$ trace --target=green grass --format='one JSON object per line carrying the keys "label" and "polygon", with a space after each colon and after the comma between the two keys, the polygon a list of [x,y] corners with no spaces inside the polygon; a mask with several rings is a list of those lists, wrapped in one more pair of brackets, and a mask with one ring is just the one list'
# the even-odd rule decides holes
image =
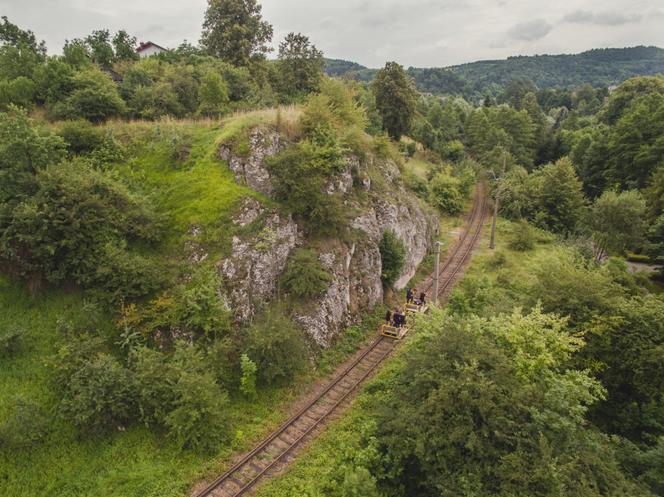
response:
{"label": "green grass", "polygon": [[181,451],[161,435],[138,426],[101,438],[81,439],[67,422],[57,414],[58,397],[51,389],[49,360],[65,339],[56,329],[56,323],[62,315],[75,320],[85,312],[83,297],[78,293],[48,292],[33,298],[20,286],[0,277],[0,333],[9,327],[19,327],[27,333],[17,357],[0,361],[0,424],[7,418],[11,404],[17,395],[38,403],[44,408],[52,422],[47,440],[33,448],[20,450],[0,450],[0,496],[17,496],[51,495],[56,496],[179,496],[186,493],[192,481],[202,476],[216,474],[236,451],[245,449],[284,419],[289,405],[300,393],[298,386],[262,391],[254,403],[235,398],[229,407],[232,424],[232,443],[220,449],[219,454],[201,455]]}
{"label": "green grass", "polygon": [[[49,381],[51,371],[49,362],[66,337],[57,330],[57,322],[63,316],[75,321],[86,314],[84,297],[80,292],[46,291],[33,297],[21,286],[0,276],[0,330],[20,328],[26,333],[16,357],[0,359],[0,425],[9,417],[13,401],[19,396],[41,405],[51,421],[50,431],[44,442],[31,449],[11,450],[0,447],[0,496],[52,495],[57,496],[179,496],[187,493],[192,483],[202,477],[217,474],[237,451],[245,450],[284,419],[293,400],[301,393],[302,383],[312,379],[308,377],[289,387],[261,391],[255,402],[234,398],[229,407],[232,429],[231,442],[216,454],[202,455],[181,451],[161,435],[138,425],[102,438],[82,439],[57,412],[58,398]],[[163,218],[166,240],[150,257],[167,258],[180,255],[192,225],[200,227],[203,232],[202,240],[212,255],[222,255],[229,250],[234,227],[231,221],[243,197],[258,194],[238,184],[225,163],[218,158],[219,144],[239,136],[245,129],[276,120],[276,110],[234,115],[220,125],[208,122],[111,123],[109,128],[126,149],[126,160],[111,169],[141,195],[148,195]],[[298,112],[288,108],[280,117],[283,126],[288,124]],[[112,316],[103,316],[107,326],[112,327]]]}
{"label": "green grass", "polygon": [[[168,252],[181,251],[183,242],[187,240],[192,226],[198,226],[202,231],[202,240],[209,249],[218,248],[220,253],[228,252],[233,227],[231,221],[243,197],[258,196],[254,191],[236,183],[234,175],[218,157],[218,142],[224,137],[228,137],[239,131],[232,121],[227,127],[207,126],[191,124],[154,125],[146,129],[146,125],[128,125],[122,130],[124,139],[131,140],[129,160],[116,167],[116,171],[137,190],[150,197],[158,212],[163,217],[166,236],[165,246]],[[181,159],[180,154],[187,156]]]}
{"label": "green grass", "polygon": [[427,181],[429,172],[434,166],[434,164],[416,157],[408,159],[405,166],[406,171],[410,171],[417,176]]}
{"label": "green grass", "polygon": [[43,406],[52,422],[47,440],[33,448],[20,450],[0,450],[0,496],[20,496],[51,495],[60,497],[89,496],[155,496],[164,497],[185,495],[193,482],[203,477],[209,478],[220,473],[235,453],[246,450],[286,419],[291,404],[309,384],[330,372],[359,346],[376,328],[382,309],[375,312],[361,324],[351,328],[338,340],[336,345],[321,355],[316,372],[307,372],[291,386],[260,391],[255,402],[234,397],[229,407],[232,427],[231,443],[221,448],[217,454],[203,455],[182,451],[160,434],[137,425],[101,438],[81,439],[70,425],[57,414],[58,398],[51,388],[49,359],[65,339],[56,329],[58,318],[64,315],[75,320],[84,312],[83,297],[79,293],[47,292],[33,299],[21,287],[2,278],[0,282],[0,331],[10,326],[23,328],[28,333],[23,348],[15,358],[0,363],[0,424],[9,414],[9,407],[16,396],[21,395]]}

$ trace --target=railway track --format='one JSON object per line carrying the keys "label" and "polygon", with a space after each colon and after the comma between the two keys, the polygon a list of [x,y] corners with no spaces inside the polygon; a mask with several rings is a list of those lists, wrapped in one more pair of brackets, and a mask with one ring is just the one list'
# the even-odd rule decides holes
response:
{"label": "railway track", "polygon": [[[475,190],[473,205],[464,230],[462,236],[456,241],[439,271],[438,303],[443,302],[449,295],[469,259],[481,236],[486,214],[486,198],[485,187],[482,182]],[[415,291],[416,296],[421,291],[429,294],[434,285],[435,275],[431,274]]]}
{"label": "railway track", "polygon": [[[297,448],[317,433],[325,423],[355,391],[379,366],[394,348],[396,342],[384,337],[379,337],[374,341],[344,370],[331,381],[324,390],[224,473],[201,491],[195,494],[196,497],[235,497],[248,494],[263,477],[279,470],[292,459]],[[476,190],[472,210],[463,235],[453,247],[448,258],[439,273],[441,285],[439,295],[446,295],[453,285],[469,258],[481,234],[485,212],[485,197],[484,188],[481,184]],[[433,277],[429,277],[421,288],[430,288],[433,284]]]}

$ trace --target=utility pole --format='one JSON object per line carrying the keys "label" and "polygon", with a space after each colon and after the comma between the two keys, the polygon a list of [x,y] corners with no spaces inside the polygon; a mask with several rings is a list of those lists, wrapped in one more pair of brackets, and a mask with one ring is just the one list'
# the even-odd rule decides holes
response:
{"label": "utility pole", "polygon": [[440,248],[442,244],[440,241],[436,241],[435,246],[435,265],[434,292],[432,301],[435,306],[438,300],[439,282],[439,274],[440,256],[440,252],[441,252]]}
{"label": "utility pole", "polygon": [[504,179],[506,172],[506,162],[507,158],[506,155],[503,155],[503,164],[502,171],[500,176],[496,178],[496,191],[494,199],[494,208],[492,226],[491,232],[490,249],[494,249],[495,245],[496,229],[500,198],[502,191],[502,183]]}

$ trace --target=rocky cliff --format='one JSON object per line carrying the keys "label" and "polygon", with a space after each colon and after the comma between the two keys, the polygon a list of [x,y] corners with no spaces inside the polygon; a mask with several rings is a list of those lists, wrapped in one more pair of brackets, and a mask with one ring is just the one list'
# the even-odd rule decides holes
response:
{"label": "rocky cliff", "polygon": [[[327,193],[342,192],[349,212],[359,212],[350,223],[354,231],[353,242],[336,239],[327,240],[320,251],[319,259],[324,268],[334,277],[324,294],[296,312],[293,318],[320,346],[328,346],[342,329],[357,322],[361,315],[383,300],[379,244],[385,231],[392,230],[403,242],[406,249],[406,264],[395,286],[402,289],[414,274],[426,254],[437,231],[438,221],[401,182],[399,168],[392,160],[374,157],[364,158],[361,164],[358,158],[349,155],[346,170],[335,176],[327,186]],[[246,322],[267,302],[276,296],[280,276],[292,251],[307,241],[290,214],[285,214],[254,199],[247,199],[235,221],[240,226],[255,226],[246,237],[236,236],[233,240],[232,256],[218,263],[219,271],[226,280],[235,317],[238,322]],[[219,152],[221,158],[227,161],[237,180],[268,197],[273,196],[274,188],[265,160],[288,145],[277,132],[255,129],[249,135],[250,149],[242,154],[234,153],[232,146],[222,145]],[[364,191],[361,200],[351,193],[354,188]],[[362,173],[355,177],[361,169],[372,171],[372,175]]]}

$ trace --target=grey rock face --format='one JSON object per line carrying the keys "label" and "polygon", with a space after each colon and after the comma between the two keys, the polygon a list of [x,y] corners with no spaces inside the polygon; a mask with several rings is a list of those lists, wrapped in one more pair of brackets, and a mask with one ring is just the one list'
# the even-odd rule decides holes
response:
{"label": "grey rock face", "polygon": [[285,268],[289,255],[299,242],[300,235],[297,225],[290,216],[274,211],[266,210],[255,199],[247,199],[240,214],[235,221],[237,225],[245,225],[256,220],[265,218],[260,232],[244,240],[236,236],[232,241],[232,256],[218,264],[219,271],[226,279],[229,284],[231,305],[236,321],[245,322],[253,316],[260,305],[273,299],[275,295],[279,277]]}
{"label": "grey rock face", "polygon": [[[360,207],[361,214],[352,221],[351,226],[363,233],[359,241],[348,244],[339,240],[327,240],[325,250],[318,256],[322,264],[334,277],[327,290],[294,318],[319,345],[325,347],[330,346],[340,331],[356,322],[368,311],[383,300],[383,289],[381,279],[381,257],[378,247],[385,231],[392,230],[403,242],[406,249],[406,262],[403,273],[395,285],[402,289],[415,273],[437,231],[437,218],[428,214],[414,195],[401,186],[398,167],[391,160],[376,160],[385,181],[394,187],[388,194],[377,195],[369,178],[362,178],[362,187],[371,199],[370,206],[357,206],[347,198],[349,208]],[[259,232],[244,239],[235,236],[232,245],[232,256],[217,265],[229,285],[231,305],[237,322],[247,322],[256,312],[260,305],[274,299],[279,279],[291,253],[302,242],[302,235],[292,217],[276,210],[268,210],[255,200],[247,198],[235,220],[238,226],[259,223]],[[221,147],[220,156],[229,162],[237,180],[266,195],[272,195],[274,190],[269,173],[265,167],[265,159],[283,149],[286,143],[275,133],[256,130],[250,134],[251,152],[247,157],[234,156],[229,148]],[[360,166],[356,158],[347,159],[348,168],[326,185],[326,192],[346,194],[353,190],[352,168]]]}
{"label": "grey rock face", "polygon": [[249,154],[245,156],[234,154],[231,146],[224,145],[220,146],[219,155],[221,159],[227,161],[231,170],[235,174],[236,182],[245,184],[256,191],[270,197],[274,195],[274,189],[269,172],[265,163],[266,158],[277,154],[285,148],[286,143],[277,132],[262,130],[258,127],[249,134]]}

